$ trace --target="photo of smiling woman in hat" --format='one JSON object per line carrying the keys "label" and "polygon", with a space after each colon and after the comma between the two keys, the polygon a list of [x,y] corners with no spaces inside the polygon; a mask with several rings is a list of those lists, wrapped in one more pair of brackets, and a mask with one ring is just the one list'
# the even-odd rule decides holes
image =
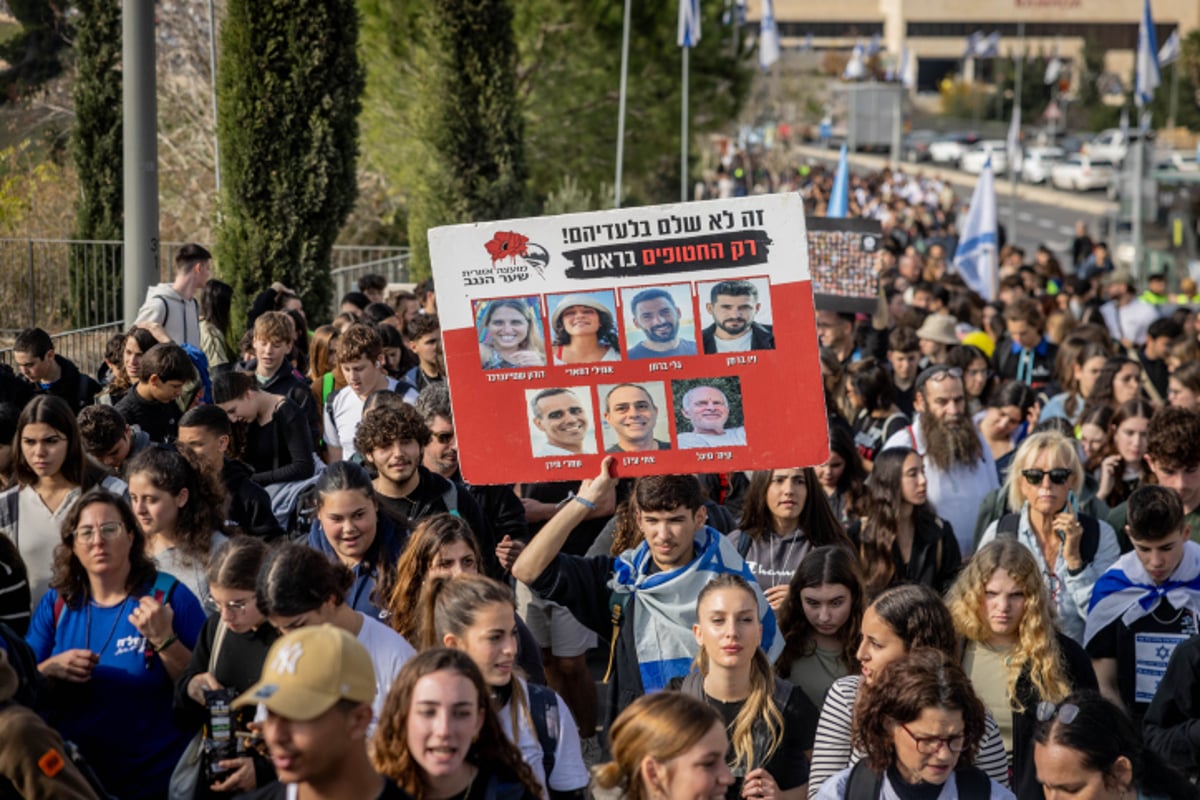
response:
{"label": "photo of smiling woman in hat", "polygon": [[621,360],[618,329],[615,320],[615,300],[611,290],[585,293],[572,293],[560,296],[551,296],[550,303],[553,307],[551,322],[553,345],[553,363],[557,365]]}

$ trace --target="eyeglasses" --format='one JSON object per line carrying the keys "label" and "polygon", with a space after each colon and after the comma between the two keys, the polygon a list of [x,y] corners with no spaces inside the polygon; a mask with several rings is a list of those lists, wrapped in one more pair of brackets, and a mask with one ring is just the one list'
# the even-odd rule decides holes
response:
{"label": "eyeglasses", "polygon": [[455,433],[452,432],[431,433],[432,438],[438,443],[442,445],[449,445],[455,438]]}
{"label": "eyeglasses", "polygon": [[931,381],[937,383],[939,383],[947,378],[962,379],[963,373],[961,369],[957,367],[934,366],[928,368],[919,375],[915,385],[918,389],[926,383]]}
{"label": "eyeglasses", "polygon": [[1039,722],[1048,722],[1057,717],[1062,724],[1069,725],[1076,719],[1080,710],[1076,704],[1064,704],[1058,707],[1055,703],[1048,701],[1042,701],[1037,705],[1036,717]]}
{"label": "eyeglasses", "polygon": [[959,734],[948,737],[940,737],[932,736],[924,737],[915,735],[905,724],[899,725],[913,740],[919,753],[929,755],[937,753],[943,745],[952,753],[961,753],[965,748],[965,735]]}
{"label": "eyeglasses", "polygon": [[246,610],[253,601],[252,599],[247,599],[230,601],[223,604],[210,594],[206,598],[205,605],[207,610],[211,612],[217,612],[223,610],[227,610],[233,614],[239,614]]}
{"label": "eyeglasses", "polygon": [[73,533],[74,538],[78,541],[86,545],[91,543],[97,534],[104,540],[111,540],[124,531],[124,525],[119,522],[109,522],[101,525],[97,528],[86,527],[77,529]]}
{"label": "eyeglasses", "polygon": [[1026,469],[1021,471],[1022,476],[1030,485],[1037,486],[1042,485],[1044,477],[1049,476],[1051,483],[1055,485],[1064,485],[1074,474],[1073,470],[1068,468],[1055,468],[1048,471],[1039,469]]}

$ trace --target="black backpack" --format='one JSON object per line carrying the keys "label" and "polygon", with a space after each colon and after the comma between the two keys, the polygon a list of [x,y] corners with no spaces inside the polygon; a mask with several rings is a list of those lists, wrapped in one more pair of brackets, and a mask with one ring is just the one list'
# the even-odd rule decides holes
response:
{"label": "black backpack", "polygon": [[[851,770],[844,795],[845,800],[878,800],[882,794],[883,775],[872,770],[866,761],[859,760]],[[986,773],[972,765],[964,765],[955,770],[954,777],[956,783],[957,795],[960,800],[989,800],[991,795],[991,782]]]}
{"label": "black backpack", "polygon": [[[527,683],[528,705],[536,734],[543,751],[543,765],[547,787],[556,762],[556,752],[560,735],[560,720],[558,712],[557,696],[553,690],[537,684]],[[514,740],[518,736],[514,732]]]}

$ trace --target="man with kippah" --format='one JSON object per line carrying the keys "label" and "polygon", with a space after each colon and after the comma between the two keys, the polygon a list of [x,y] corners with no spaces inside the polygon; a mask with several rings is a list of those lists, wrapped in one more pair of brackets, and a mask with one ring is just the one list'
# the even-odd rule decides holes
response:
{"label": "man with kippah", "polygon": [[234,707],[261,704],[268,713],[262,729],[279,780],[243,797],[252,800],[308,800],[312,798],[373,798],[377,800],[405,800],[411,797],[374,769],[367,752],[367,731],[372,719],[372,702],[377,691],[374,670],[367,649],[350,634],[329,624],[301,628],[278,639],[268,653],[259,682],[234,701]]}

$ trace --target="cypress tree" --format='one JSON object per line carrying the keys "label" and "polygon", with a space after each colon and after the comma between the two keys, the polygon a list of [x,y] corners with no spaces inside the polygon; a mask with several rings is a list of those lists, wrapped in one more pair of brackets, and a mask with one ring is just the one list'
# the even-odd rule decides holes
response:
{"label": "cypress tree", "polygon": [[218,232],[217,254],[222,277],[234,285],[239,309],[244,309],[248,298],[278,280],[299,291],[311,320],[327,319],[332,283],[329,272],[333,244],[355,201],[357,191],[358,119],[365,76],[357,56],[358,16],[354,0],[229,0],[221,35],[221,53],[218,68],[218,134],[222,160],[222,223]]}
{"label": "cypress tree", "polygon": [[410,269],[414,275],[429,274],[427,228],[449,223],[490,220],[521,215],[528,212],[522,113],[516,87],[517,50],[513,32],[513,12],[509,0],[442,0],[428,5],[422,21],[424,46],[416,56],[419,75],[423,76],[414,126],[425,151],[410,208],[409,235],[412,252]]}
{"label": "cypress tree", "polygon": [[[80,12],[75,26],[76,80],[73,93],[75,117],[71,140],[71,152],[78,173],[79,193],[76,203],[75,238],[86,240],[121,240],[123,236],[123,141],[121,56],[122,40],[120,4],[114,0],[75,0],[74,7]],[[99,255],[94,249],[85,246],[72,249],[70,266],[75,325],[84,326],[104,322],[120,308],[120,281],[121,260],[118,254]]]}

